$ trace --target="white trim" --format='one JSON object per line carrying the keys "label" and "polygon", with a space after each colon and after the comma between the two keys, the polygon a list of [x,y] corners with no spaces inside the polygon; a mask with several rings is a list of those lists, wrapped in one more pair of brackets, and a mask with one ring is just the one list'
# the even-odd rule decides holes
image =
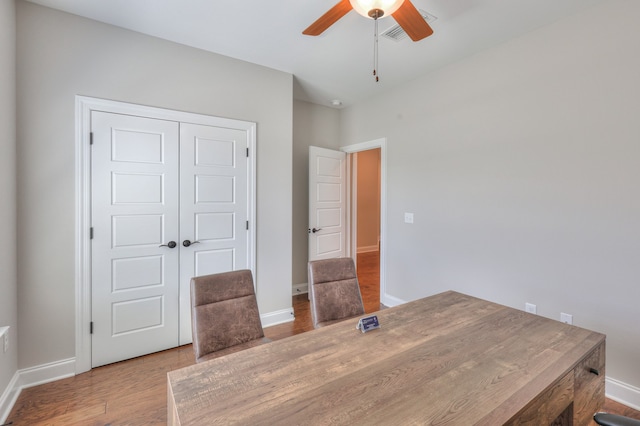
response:
{"label": "white trim", "polygon": [[0,423],[4,423],[8,417],[20,394],[23,389],[58,380],[75,376],[75,359],[71,358],[24,369],[17,371],[0,399]]}
{"label": "white trim", "polygon": [[392,307],[400,305],[407,303],[407,301],[398,298],[385,293],[383,298],[382,293],[381,294],[381,304],[382,304],[388,307]]}
{"label": "white trim", "polygon": [[292,295],[295,296],[295,295],[308,293],[308,283],[301,283],[293,286],[292,291],[293,289]]}
{"label": "white trim", "polygon": [[19,372],[17,371],[2,394],[0,398],[0,424],[4,424],[6,421],[12,409],[15,404],[20,393],[20,390],[18,386]]}
{"label": "white trim", "polygon": [[387,146],[387,142],[386,137],[369,141],[346,146],[339,149],[349,154],[362,151],[380,148],[381,152],[380,164],[381,168],[380,185],[380,280],[380,302],[386,306],[393,306],[405,303],[387,294],[386,263],[387,241]]}
{"label": "white trim", "polygon": [[347,245],[348,256],[353,258],[357,265],[357,251],[355,247],[357,244],[357,229],[358,205],[357,201],[358,197],[357,177],[358,173],[358,159],[357,155],[352,155],[348,152],[346,161],[348,170],[347,175],[347,218],[346,223],[348,240]]}
{"label": "white trim", "polygon": [[266,314],[261,315],[261,320],[263,328],[294,321],[294,312],[292,308],[288,308],[283,310],[271,312]]}
{"label": "white trim", "polygon": [[613,400],[640,412],[640,388],[633,386],[612,378],[606,376],[605,381],[605,391],[607,398]]}
{"label": "white trim", "polygon": [[19,380],[20,389],[22,389],[74,376],[75,374],[75,358],[70,358],[68,359],[62,360],[24,369],[18,371],[20,375]]}
{"label": "white trim", "polygon": [[256,123],[192,113],[88,97],[77,95],[75,101],[76,105],[75,168],[76,217],[75,242],[75,281],[76,343],[75,374],[91,370],[91,342],[89,330],[89,324],[91,320],[91,259],[89,233],[91,223],[90,206],[90,121],[91,111],[101,111],[188,123],[245,130],[248,137],[248,146],[250,154],[248,172],[249,191],[248,216],[250,222],[248,260],[257,289],[259,280],[256,274],[256,175]]}
{"label": "white trim", "polygon": [[91,275],[90,261],[91,257],[88,231],[91,223],[90,218],[90,150],[89,141],[91,108],[94,104],[85,98],[76,96],[76,112],[75,181],[76,223],[75,236],[75,278],[76,340],[76,374],[91,370],[91,342],[89,330],[89,324],[91,320],[91,295],[90,291]]}

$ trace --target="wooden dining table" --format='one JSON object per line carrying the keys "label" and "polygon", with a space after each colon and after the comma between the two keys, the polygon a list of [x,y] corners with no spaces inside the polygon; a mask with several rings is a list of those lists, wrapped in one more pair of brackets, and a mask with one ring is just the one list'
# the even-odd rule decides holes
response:
{"label": "wooden dining table", "polygon": [[356,328],[357,318],[177,370],[168,373],[168,424],[173,425],[462,425],[590,425],[593,413],[604,405],[605,335],[453,291],[449,291],[376,312],[380,328],[363,333]]}

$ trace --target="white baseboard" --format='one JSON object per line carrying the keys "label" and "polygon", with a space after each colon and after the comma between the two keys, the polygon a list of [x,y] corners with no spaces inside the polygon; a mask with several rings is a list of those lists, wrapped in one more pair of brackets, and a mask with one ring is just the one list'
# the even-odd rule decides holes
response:
{"label": "white baseboard", "polygon": [[608,398],[634,409],[640,411],[640,388],[633,386],[612,378],[606,376],[605,381],[605,391],[607,398]]}
{"label": "white baseboard", "polygon": [[19,378],[19,372],[16,372],[5,390],[0,398],[0,424],[4,424],[10,413],[19,395],[20,390],[17,385]]}
{"label": "white baseboard", "polygon": [[75,375],[75,358],[72,358],[64,360],[58,361],[17,371],[12,380],[3,394],[0,400],[0,423],[4,423],[22,390],[26,388],[46,383],[73,376]]}
{"label": "white baseboard", "polygon": [[390,295],[386,293],[385,294],[381,294],[380,301],[380,303],[384,305],[384,306],[391,307],[401,305],[407,303],[407,302],[403,300]]}
{"label": "white baseboard", "polygon": [[308,283],[300,283],[302,284],[297,284],[293,286],[293,288],[292,295],[295,296],[295,295],[308,293]]}
{"label": "white baseboard", "polygon": [[19,370],[19,383],[20,389],[22,389],[69,377],[73,377],[75,374],[75,358],[68,358],[70,359],[63,360],[25,369]]}
{"label": "white baseboard", "polygon": [[271,312],[261,316],[262,327],[267,327],[284,323],[294,321],[294,315],[293,308],[289,308],[283,310]]}

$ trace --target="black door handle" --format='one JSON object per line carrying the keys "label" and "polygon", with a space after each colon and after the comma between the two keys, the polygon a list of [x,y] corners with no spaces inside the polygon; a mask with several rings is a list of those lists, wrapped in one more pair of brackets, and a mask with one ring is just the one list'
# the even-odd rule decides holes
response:
{"label": "black door handle", "polygon": [[188,240],[184,240],[182,244],[183,244],[184,247],[189,247],[191,245],[195,244],[200,243],[199,241],[195,241],[191,242],[191,241],[187,239]]}
{"label": "black door handle", "polygon": [[315,227],[310,231],[313,233],[315,233],[321,230],[321,228],[315,228]]}
{"label": "black door handle", "polygon": [[171,241],[166,244],[163,244],[158,247],[163,247],[165,246],[171,249],[175,248],[177,245],[175,241]]}

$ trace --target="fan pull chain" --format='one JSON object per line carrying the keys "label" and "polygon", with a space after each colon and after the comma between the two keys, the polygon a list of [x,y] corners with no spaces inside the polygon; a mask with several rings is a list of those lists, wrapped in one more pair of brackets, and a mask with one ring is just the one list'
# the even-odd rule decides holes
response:
{"label": "fan pull chain", "polygon": [[377,18],[374,18],[374,54],[373,75],[377,83],[379,81],[378,70],[377,72],[378,66],[378,22]]}

